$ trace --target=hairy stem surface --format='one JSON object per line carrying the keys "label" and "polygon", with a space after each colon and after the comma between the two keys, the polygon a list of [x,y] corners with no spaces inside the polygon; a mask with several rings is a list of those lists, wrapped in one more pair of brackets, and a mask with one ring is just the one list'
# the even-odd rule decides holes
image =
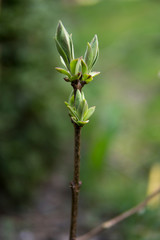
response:
{"label": "hairy stem surface", "polygon": [[70,235],[70,240],[76,240],[77,226],[78,209],[78,205],[80,186],[81,185],[80,178],[80,144],[81,128],[76,124],[74,124],[75,137],[74,150],[74,175],[73,180],[71,183],[72,197],[72,201],[71,218]]}

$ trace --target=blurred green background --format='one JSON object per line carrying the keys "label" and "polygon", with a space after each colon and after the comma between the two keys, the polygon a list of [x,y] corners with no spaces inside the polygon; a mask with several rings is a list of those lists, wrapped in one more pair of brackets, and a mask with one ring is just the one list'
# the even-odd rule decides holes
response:
{"label": "blurred green background", "polygon": [[[0,35],[1,39],[0,54],[1,59],[0,64],[1,77],[0,83],[0,208],[2,213],[18,210],[30,201],[34,192],[40,184],[47,180],[57,171],[66,178],[66,183],[72,179],[73,130],[64,101],[68,99],[71,88],[54,69],[57,66],[62,66],[53,39],[58,21],[61,20],[70,34],[72,31],[76,57],[82,56],[86,48],[86,43],[92,39],[95,33],[99,39],[100,56],[94,70],[102,72],[93,82],[84,87],[84,92],[90,106],[96,105],[96,110],[88,125],[82,129],[82,150],[81,177],[83,184],[80,203],[92,215],[87,215],[83,223],[87,229],[108,218],[112,217],[144,199],[148,191],[154,190],[155,180],[149,179],[149,175],[159,161],[160,151],[160,7],[159,1],[105,0],[59,0],[30,0],[26,1],[16,0],[1,0],[1,22]],[[143,214],[126,221],[109,233],[104,233],[99,239],[119,240],[123,239],[140,240],[158,240],[160,236],[160,210],[154,206]]]}

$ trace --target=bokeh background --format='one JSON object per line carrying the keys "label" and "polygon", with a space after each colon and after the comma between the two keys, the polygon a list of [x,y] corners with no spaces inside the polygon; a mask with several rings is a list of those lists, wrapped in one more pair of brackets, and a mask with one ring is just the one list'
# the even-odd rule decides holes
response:
{"label": "bokeh background", "polygon": [[[96,32],[99,39],[100,56],[94,70],[102,72],[93,82],[84,87],[84,92],[90,106],[96,105],[96,110],[89,123],[82,131],[81,176],[83,184],[81,190],[79,218],[79,234],[84,233],[98,224],[126,210],[142,200],[157,187],[160,181],[160,167],[159,163],[160,149],[160,7],[159,1],[131,0],[43,0],[1,0],[0,57],[0,189],[0,240],[64,240],[68,238],[70,211],[70,194],[69,183],[72,179],[73,145],[73,130],[64,101],[68,99],[71,89],[70,85],[63,80],[61,75],[57,73],[54,68],[61,65],[53,38],[55,33],[58,20],[62,20],[69,33],[73,34],[76,57],[84,55],[87,42],[91,40]],[[94,238],[96,240],[122,240],[126,239],[135,240],[160,240],[160,203],[157,197],[146,209],[110,230],[105,232]]]}

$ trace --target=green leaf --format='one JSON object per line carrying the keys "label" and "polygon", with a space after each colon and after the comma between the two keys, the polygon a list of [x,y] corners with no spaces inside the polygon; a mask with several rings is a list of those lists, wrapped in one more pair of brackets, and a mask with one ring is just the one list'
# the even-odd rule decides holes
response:
{"label": "green leaf", "polygon": [[82,120],[83,113],[84,101],[84,99],[79,105],[77,109],[77,112],[79,120]]}
{"label": "green leaf", "polygon": [[84,94],[81,90],[81,100],[84,100],[85,98]]}
{"label": "green leaf", "polygon": [[70,62],[70,70],[73,75],[77,74],[79,72],[79,68],[80,62],[79,58],[77,59],[75,59]]}
{"label": "green leaf", "polygon": [[90,72],[90,74],[93,78],[94,77],[100,74],[100,72]]}
{"label": "green leaf", "polygon": [[70,78],[71,76],[71,74],[66,70],[65,69],[56,67],[55,69],[60,73],[66,75]]}
{"label": "green leaf", "polygon": [[68,106],[69,111],[70,109],[71,116],[76,117],[74,118],[78,119],[78,116],[75,110],[70,106]]}
{"label": "green leaf", "polygon": [[98,49],[97,54],[92,64],[92,68],[94,66],[98,59],[99,55],[99,51]]}
{"label": "green leaf", "polygon": [[65,101],[66,102],[64,102],[67,107],[69,106],[69,103]]}
{"label": "green leaf", "polygon": [[71,116],[76,117],[74,118],[78,119],[78,116],[76,112],[73,107],[71,107],[66,101],[65,103],[70,112]]}
{"label": "green leaf", "polygon": [[69,102],[70,106],[74,107],[74,95],[71,96],[73,97],[71,97]]}
{"label": "green leaf", "polygon": [[55,39],[57,49],[59,53],[60,54],[64,61],[66,66],[67,66],[67,67],[69,71],[70,67],[69,64],[68,59],[64,51],[57,40]]}
{"label": "green leaf", "polygon": [[78,107],[81,102],[81,94],[79,90],[76,91],[75,104],[75,108],[78,109]]}
{"label": "green leaf", "polygon": [[60,59],[62,63],[65,67],[66,69],[67,67],[62,57],[60,55]]}
{"label": "green leaf", "polygon": [[86,79],[91,77],[91,75],[89,74],[83,74],[82,80],[85,81]]}
{"label": "green leaf", "polygon": [[82,114],[82,120],[87,113],[88,111],[88,105],[86,100],[84,98],[83,102],[84,100],[84,104]]}
{"label": "green leaf", "polygon": [[80,104],[77,110],[77,114],[78,114],[80,120],[84,120],[83,119],[85,115],[88,111],[88,105],[86,100],[84,98],[83,100]]}
{"label": "green leaf", "polygon": [[71,117],[72,121],[76,123],[78,125],[77,123],[78,121],[75,117]]}
{"label": "green leaf", "polygon": [[71,77],[71,81],[78,79],[82,76],[81,75],[79,72],[77,74]]}
{"label": "green leaf", "polygon": [[83,74],[87,74],[88,72],[88,68],[86,64],[83,59],[81,59],[82,73]]}
{"label": "green leaf", "polygon": [[84,121],[88,120],[94,112],[95,110],[95,106],[94,106],[90,108],[89,108],[85,116],[84,117]]}
{"label": "green leaf", "polygon": [[84,58],[85,62],[86,63],[88,67],[88,70],[89,72],[92,66],[93,60],[93,54],[92,49],[90,43],[89,44],[88,42],[87,47]]}
{"label": "green leaf", "polygon": [[90,44],[92,49],[93,55],[92,68],[95,63],[97,59],[99,50],[98,44],[98,40],[97,35],[95,35]]}
{"label": "green leaf", "polygon": [[72,34],[69,35],[70,40],[70,44],[71,54],[71,59],[74,59],[74,47],[72,38]]}
{"label": "green leaf", "polygon": [[65,53],[67,57],[69,62],[70,62],[71,58],[70,40],[70,39],[69,35],[67,31],[63,25],[61,21],[59,21],[59,22],[56,33],[56,39],[61,47]]}
{"label": "green leaf", "polygon": [[91,82],[93,79],[93,78],[90,74],[89,77],[84,81],[87,83]]}
{"label": "green leaf", "polygon": [[74,91],[72,90],[69,97],[68,101],[69,105],[73,106],[74,104]]}
{"label": "green leaf", "polygon": [[71,117],[72,121],[76,123],[78,126],[82,127],[89,122],[89,120],[85,121],[78,121],[75,117]]}
{"label": "green leaf", "polygon": [[78,123],[76,124],[82,127],[83,126],[89,122],[89,120],[85,121],[79,121],[75,122]]}

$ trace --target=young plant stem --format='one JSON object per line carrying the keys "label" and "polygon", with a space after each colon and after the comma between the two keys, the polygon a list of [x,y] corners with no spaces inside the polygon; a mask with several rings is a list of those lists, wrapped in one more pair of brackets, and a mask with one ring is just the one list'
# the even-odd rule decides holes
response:
{"label": "young plant stem", "polygon": [[81,131],[81,127],[74,123],[73,122],[74,126],[75,135],[74,138],[74,173],[73,180],[70,185],[72,193],[72,200],[71,217],[70,236],[70,240],[76,240],[77,228],[78,207],[79,195],[80,188],[81,184],[80,177],[80,143]]}

